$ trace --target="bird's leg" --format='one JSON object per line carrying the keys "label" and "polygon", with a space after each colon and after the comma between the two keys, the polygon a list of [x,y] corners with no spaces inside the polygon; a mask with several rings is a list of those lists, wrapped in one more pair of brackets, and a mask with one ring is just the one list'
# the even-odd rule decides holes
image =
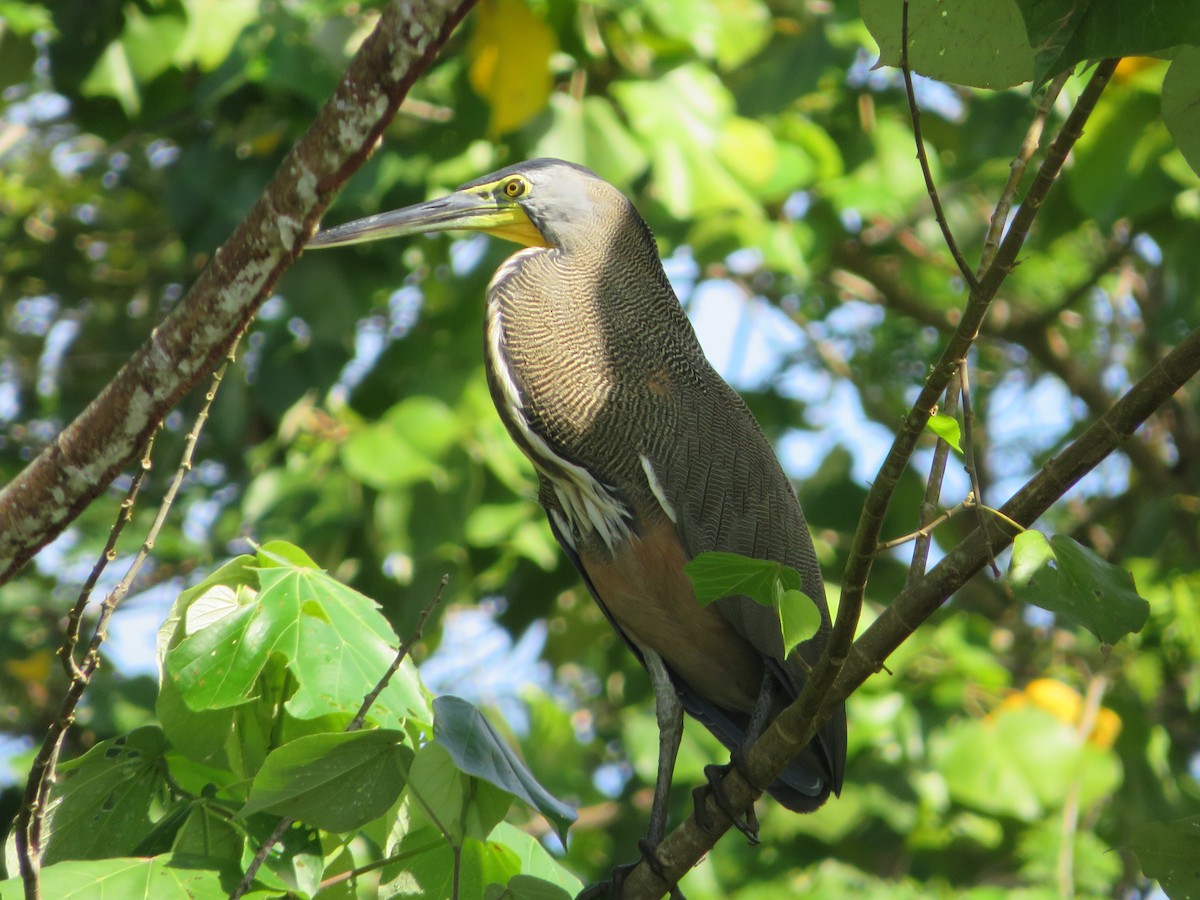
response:
{"label": "bird's leg", "polygon": [[[680,888],[668,878],[656,852],[666,833],[670,789],[678,750],[683,730],[683,709],[682,702],[661,658],[652,650],[640,647],[645,665],[649,673],[656,703],[656,715],[659,731],[659,748],[658,769],[647,833],[638,843],[638,847],[651,870],[668,886],[672,900],[686,900]],[[610,882],[593,885],[580,894],[578,900],[596,900],[603,897],[620,898],[622,894],[624,880],[635,865],[621,865],[613,869]]]}
{"label": "bird's leg", "polygon": [[666,834],[670,788],[683,728],[683,707],[679,694],[670,677],[661,658],[654,651],[643,650],[643,656],[650,675],[656,703],[656,714],[659,732],[659,752],[657,777],[645,843],[655,849]]}
{"label": "bird's leg", "polygon": [[704,770],[708,784],[696,789],[693,793],[698,825],[711,832],[711,822],[703,812],[705,793],[711,793],[717,805],[746,837],[751,844],[759,844],[757,817],[752,806],[743,815],[739,815],[734,812],[719,781],[732,765],[749,785],[761,793],[763,789],[756,784],[745,767],[743,755],[760,735],[768,721],[773,704],[776,682],[775,676],[769,669],[765,669],[755,707],[740,746],[731,756],[731,763],[726,766],[707,765]]}

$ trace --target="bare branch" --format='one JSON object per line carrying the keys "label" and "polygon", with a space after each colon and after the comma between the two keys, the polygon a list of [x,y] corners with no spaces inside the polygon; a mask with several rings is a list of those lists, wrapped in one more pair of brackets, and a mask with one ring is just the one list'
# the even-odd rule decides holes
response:
{"label": "bare branch", "polygon": [[993,213],[984,243],[979,272],[983,272],[993,261],[1010,210],[1028,163],[1038,148],[1049,113],[1071,72],[1067,71],[1056,77],[1047,88],[1016,156],[1010,165],[1010,173]]}

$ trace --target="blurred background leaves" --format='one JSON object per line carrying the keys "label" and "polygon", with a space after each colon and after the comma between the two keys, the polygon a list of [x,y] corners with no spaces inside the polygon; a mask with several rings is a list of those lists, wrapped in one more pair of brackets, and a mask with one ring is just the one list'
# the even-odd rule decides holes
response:
{"label": "blurred background leaves", "polygon": [[[328,216],[331,223],[418,201],[500,166],[541,154],[587,164],[631,194],[656,233],[670,275],[716,365],[743,392],[795,477],[833,596],[866,485],[963,299],[961,282],[937,232],[913,153],[907,108],[896,70],[874,66],[897,4],[739,0],[571,3],[564,0],[484,0],[457,33]],[[443,236],[304,256],[264,307],[220,396],[171,528],[114,626],[113,665],[93,686],[71,739],[73,754],[154,718],[153,633],[173,597],[246,548],[245,539],[294,541],[330,572],[379,602],[402,636],[449,571],[448,606],[417,655],[425,682],[491,708],[545,786],[582,807],[563,862],[586,882],[632,855],[648,808],[656,739],[648,683],[556,550],[535,501],[533,476],[491,409],[480,354],[484,285],[511,247]],[[1149,886],[1130,851],[1149,827],[1200,813],[1199,395],[1188,388],[1042,521],[1132,572],[1151,613],[1142,632],[1106,651],[1087,632],[1014,600],[1000,581],[977,577],[851,700],[849,780],[842,799],[805,818],[765,804],[762,848],[725,840],[683,884],[690,897],[1011,895],[1123,896]],[[330,90],[382,4],[326,0],[65,0],[51,4],[0,1],[0,479],[8,480],[76,414],[140,344],[229,233]],[[1200,204],[1194,108],[1200,77],[1186,10],[1148,57],[1124,60],[1042,215],[971,359],[983,499],[995,506],[1200,319]],[[1053,73],[1043,58],[1005,52],[1006,75],[964,39],[953,70],[914,53],[918,82],[925,133],[950,223],[971,262],[1037,101],[1028,87],[979,91]],[[60,618],[98,553],[115,512],[115,488],[0,592],[0,717],[9,764],[0,822],[12,816],[29,745],[55,711],[65,681],[55,658]],[[682,814],[702,765],[722,755],[705,732],[688,727],[673,811]],[[146,501],[162,491],[199,400],[191,397],[166,424]],[[929,448],[902,482],[885,535],[913,531]],[[877,610],[902,586],[903,548],[876,563],[868,599]],[[1101,27],[1077,23],[1058,67],[1105,52]],[[969,514],[934,534],[941,553],[970,527]],[[1001,36],[1016,43],[1027,3],[1011,3]],[[1084,82],[1073,76],[1050,120],[1055,127]],[[967,479],[951,466],[947,505],[966,495]]]}

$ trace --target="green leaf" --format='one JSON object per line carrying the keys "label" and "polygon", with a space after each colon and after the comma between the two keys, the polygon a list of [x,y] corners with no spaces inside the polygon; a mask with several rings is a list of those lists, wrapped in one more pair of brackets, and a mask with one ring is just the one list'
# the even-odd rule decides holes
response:
{"label": "green leaf", "polygon": [[782,592],[778,604],[779,619],[783,635],[785,655],[801,643],[813,637],[822,624],[819,610],[810,598],[800,590],[789,589]]}
{"label": "green leaf", "polygon": [[1162,117],[1171,135],[1194,173],[1200,175],[1200,47],[1182,47],[1173,60],[1163,81],[1161,103]]}
{"label": "green leaf", "polygon": [[694,587],[698,601],[703,607],[716,600],[732,596],[745,596],[764,606],[775,606],[783,591],[801,590],[800,575],[792,568],[772,561],[756,559],[738,554],[721,552],[707,552],[698,555],[686,564],[684,569]]}
{"label": "green leaf", "polygon": [[205,800],[200,800],[192,806],[185,821],[176,834],[171,850],[174,864],[187,868],[216,869],[235,878],[240,877],[240,859],[246,844],[245,835],[229,820],[228,811]]}
{"label": "green leaf", "polygon": [[754,55],[771,38],[771,12],[757,0],[651,0],[643,5],[663,34],[687,43],[701,58],[714,59],[724,69],[735,68]]}
{"label": "green leaf", "polygon": [[[259,568],[241,566],[222,570],[222,584],[238,572],[255,580],[253,601],[190,634],[166,652],[166,671],[189,708],[198,711],[234,707],[265,695],[261,680],[271,659],[279,660],[294,680],[294,691],[287,700],[287,711],[301,720],[332,714],[348,718],[394,660],[397,638],[373,601],[311,566],[311,560],[297,548],[280,542],[262,547]],[[428,708],[413,666],[406,660],[373,705],[368,720],[396,727],[410,714],[427,721]]]}
{"label": "green leaf", "polygon": [[1088,744],[1074,726],[1061,721],[1044,710],[1030,707],[1003,711],[988,720],[965,720],[949,725],[932,752],[953,799],[992,814],[1033,822],[1050,811],[1062,808],[1077,784],[1079,801],[1084,809],[1110,795],[1120,783],[1121,769],[1115,753]]}
{"label": "green leaf", "polygon": [[958,421],[953,416],[937,413],[930,417],[925,428],[949,444],[957,452],[962,454],[962,449],[960,445],[960,439],[961,435]]}
{"label": "green leaf", "polygon": [[1017,598],[1048,610],[1084,627],[1104,643],[1112,644],[1128,634],[1140,631],[1149,613],[1149,603],[1137,594],[1132,576],[1125,570],[1108,562],[1067,536],[1057,534],[1048,540],[1039,532],[1027,531],[1016,537],[1008,576]]}
{"label": "green leaf", "polygon": [[[559,894],[546,894],[546,898],[559,898],[564,890],[570,897],[575,897],[583,887],[582,882],[551,855],[539,840],[508,822],[499,822],[488,837],[488,842],[502,845],[514,853],[520,862],[520,875],[514,876],[507,885],[515,897],[527,896],[532,900],[536,895],[533,891],[557,889]],[[537,882],[536,886],[529,882]]]}
{"label": "green leaf", "polygon": [[399,797],[406,782],[413,755],[403,732],[385,729],[349,733],[319,734],[299,738],[271,752],[254,778],[248,800],[238,814],[244,817],[260,811],[293,817],[314,827],[337,833],[348,832],[383,814]]}
{"label": "green leaf", "polygon": [[393,406],[381,421],[357,431],[341,444],[342,461],[349,473],[363,483],[380,490],[402,487],[430,480],[443,487],[448,479],[442,458],[453,448],[459,445],[464,436],[462,423],[447,405],[436,398],[423,396],[409,398]]}
{"label": "green leaf", "polygon": [[1200,816],[1192,816],[1167,823],[1151,822],[1139,829],[1132,846],[1144,875],[1157,880],[1165,893],[1171,898],[1188,898],[1200,896]]}
{"label": "green leaf", "polygon": [[566,93],[556,93],[551,96],[549,105],[550,119],[549,125],[533,147],[531,156],[549,156],[578,161],[620,188],[628,187],[648,166],[648,157],[618,116],[609,98],[591,95],[579,100]]}
{"label": "green leaf", "polygon": [[131,853],[153,829],[150,813],[152,806],[163,801],[167,789],[166,766],[163,759],[166,743],[159,727],[146,726],[123,736],[99,743],[81,757],[59,766],[63,777],[52,793],[47,813],[46,833],[51,835],[44,855],[47,865],[66,859],[94,859]]}
{"label": "green leaf", "polygon": [[[772,137],[755,123],[739,128],[731,93],[712,71],[691,63],[672,70],[657,81],[625,81],[614,84],[611,91],[649,152],[654,179],[660,189],[658,199],[673,216],[681,220],[727,210],[738,210],[750,216],[763,214],[755,192],[755,184],[771,182],[780,162]],[[743,151],[748,158],[737,157]]]}
{"label": "green leaf", "polygon": [[[909,9],[909,63],[914,71],[942,81],[997,90],[1028,81],[1033,77],[1033,53],[1016,0],[958,0],[948,3],[937,0],[912,0]],[[893,0],[859,0],[863,20],[880,48],[880,63],[899,67],[902,29],[902,4]]]}
{"label": "green leaf", "polygon": [[1084,61],[1103,58],[1151,55],[1178,45],[1200,43],[1200,23],[1193,0],[1156,0],[1151,4],[1132,4],[1118,0],[1016,0],[1027,29],[1030,45],[1036,48],[1034,80],[1037,86]]}
{"label": "green leaf", "polygon": [[413,855],[397,854],[402,858],[382,868],[379,897],[447,898],[483,898],[487,887],[492,884],[504,884],[519,873],[519,863],[513,853],[504,846],[466,837],[457,855],[448,843],[441,842],[432,846],[417,846]]}
{"label": "green leaf", "polygon": [[482,779],[523,800],[545,816],[565,843],[566,831],[578,816],[571,807],[551,795],[541,784],[482,714],[469,702],[453,696],[443,696],[434,699],[434,731],[437,741],[448,753],[461,771]]}
{"label": "green leaf", "polygon": [[[170,855],[153,858],[118,858],[63,862],[46,866],[41,873],[42,897],[52,897],[56,900],[104,900],[111,898],[157,900],[220,900],[228,897],[229,889],[222,886],[219,872],[178,867]],[[0,899],[15,900],[24,896],[20,878],[0,882]]]}

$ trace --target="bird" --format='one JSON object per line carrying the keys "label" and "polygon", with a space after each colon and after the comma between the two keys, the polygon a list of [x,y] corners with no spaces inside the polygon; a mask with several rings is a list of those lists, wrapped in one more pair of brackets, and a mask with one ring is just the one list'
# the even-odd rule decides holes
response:
{"label": "bird", "polygon": [[[651,230],[626,195],[592,171],[573,162],[541,157],[469,181],[448,196],[319,231],[306,247],[321,248],[441,231],[479,231],[523,245],[499,266],[486,289],[484,360],[491,395],[506,429],[536,470],[539,498],[555,537],[610,623],[650,674],[660,731],[659,768],[643,852],[652,851],[665,835],[669,789],[685,711],[710,730],[734,756],[799,692],[829,637],[831,622],[813,541],[793,487],[751,411],[708,361],[663,267]],[[715,550],[791,565],[801,576],[803,592],[819,611],[821,625],[814,636],[786,653],[777,611],[737,595],[701,607],[683,567],[698,555]],[[841,791],[846,757],[846,711],[840,705],[766,791],[788,809],[809,813]]]}

